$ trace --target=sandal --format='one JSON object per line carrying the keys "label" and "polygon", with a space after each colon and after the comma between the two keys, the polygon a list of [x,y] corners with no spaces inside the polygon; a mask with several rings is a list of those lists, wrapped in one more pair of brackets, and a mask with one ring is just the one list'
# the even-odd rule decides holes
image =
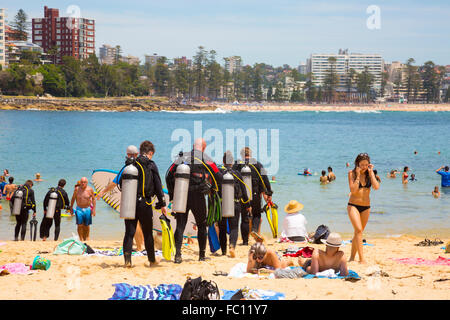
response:
{"label": "sandal", "polygon": [[425,238],[422,242],[421,240],[418,244],[415,244],[415,246],[429,246],[431,245],[431,241],[429,239]]}
{"label": "sandal", "polygon": [[216,271],[212,274],[215,276],[228,276],[228,273],[221,271]]}

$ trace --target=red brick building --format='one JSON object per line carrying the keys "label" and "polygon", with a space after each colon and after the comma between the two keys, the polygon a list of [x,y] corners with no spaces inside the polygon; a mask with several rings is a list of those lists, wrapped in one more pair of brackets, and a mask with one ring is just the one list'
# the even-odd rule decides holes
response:
{"label": "red brick building", "polygon": [[81,60],[85,59],[90,55],[95,53],[95,21],[91,19],[68,17],[59,17],[59,10],[50,8],[44,6],[44,18],[32,18],[32,42],[42,47],[45,53],[48,53],[53,59],[55,63],[62,63],[62,56],[72,56]]}

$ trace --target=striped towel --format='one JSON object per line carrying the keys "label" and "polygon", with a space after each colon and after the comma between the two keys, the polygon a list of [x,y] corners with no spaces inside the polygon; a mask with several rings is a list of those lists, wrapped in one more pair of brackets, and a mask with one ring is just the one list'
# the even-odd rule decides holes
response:
{"label": "striped towel", "polygon": [[[349,273],[348,276],[340,276],[339,273],[333,275],[332,273],[328,274],[325,272],[315,274],[317,275],[309,274],[303,276],[303,279],[323,278],[334,279],[350,279],[359,280],[361,279],[359,275],[354,271],[352,270],[348,270]],[[333,272],[334,274],[334,269]]]}
{"label": "striped towel", "polygon": [[113,284],[115,287],[115,291],[113,295],[109,300],[179,300],[181,294],[182,288],[179,284],[162,284],[154,288],[150,285],[142,285],[134,286],[129,284],[123,283]]}
{"label": "striped towel", "polygon": [[[242,291],[243,295],[246,300],[282,300],[285,298],[285,294],[283,293],[267,290],[253,289],[243,288]],[[232,296],[238,292],[240,290],[228,290],[222,289],[223,293],[221,300],[230,300]]]}

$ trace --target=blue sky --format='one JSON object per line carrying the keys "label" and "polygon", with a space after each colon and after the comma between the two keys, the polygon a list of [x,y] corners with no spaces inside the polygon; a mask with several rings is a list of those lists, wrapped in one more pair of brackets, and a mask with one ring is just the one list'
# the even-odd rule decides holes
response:
{"label": "blue sky", "polygon": [[[79,6],[82,17],[96,19],[96,50],[103,44],[120,45],[124,54],[131,54],[143,59],[144,55],[156,53],[172,58],[182,56],[193,57],[199,45],[216,51],[220,63],[225,56],[240,55],[246,65],[262,62],[276,66],[287,64],[294,66],[307,59],[311,53],[335,53],[341,48],[348,48],[350,52],[382,54],[385,61],[405,61],[412,56],[419,65],[430,59],[438,64],[450,64],[450,0],[425,1],[405,0],[323,0],[302,1],[286,0],[269,1],[263,0],[169,0],[163,1],[145,0],[107,1],[63,0],[31,1],[15,0],[0,5],[7,9],[8,19],[12,20],[18,9],[23,8],[29,17],[43,17],[43,7],[58,8],[61,16],[67,16],[66,11],[71,5]],[[365,23],[371,15],[365,11],[371,4],[380,7],[380,29],[370,30]]]}

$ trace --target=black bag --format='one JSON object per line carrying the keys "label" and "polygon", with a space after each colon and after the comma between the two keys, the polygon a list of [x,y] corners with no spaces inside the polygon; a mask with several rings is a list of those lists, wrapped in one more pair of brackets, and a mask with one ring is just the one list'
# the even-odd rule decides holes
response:
{"label": "black bag", "polygon": [[200,277],[194,279],[188,278],[185,283],[182,291],[180,296],[180,300],[220,300],[220,295],[219,290],[216,283],[211,281],[204,280]]}
{"label": "black bag", "polygon": [[328,237],[330,233],[330,231],[328,227],[324,225],[320,225],[316,230],[316,231],[313,237],[313,243],[316,244],[320,244],[322,243],[321,240],[322,239],[326,240]]}

